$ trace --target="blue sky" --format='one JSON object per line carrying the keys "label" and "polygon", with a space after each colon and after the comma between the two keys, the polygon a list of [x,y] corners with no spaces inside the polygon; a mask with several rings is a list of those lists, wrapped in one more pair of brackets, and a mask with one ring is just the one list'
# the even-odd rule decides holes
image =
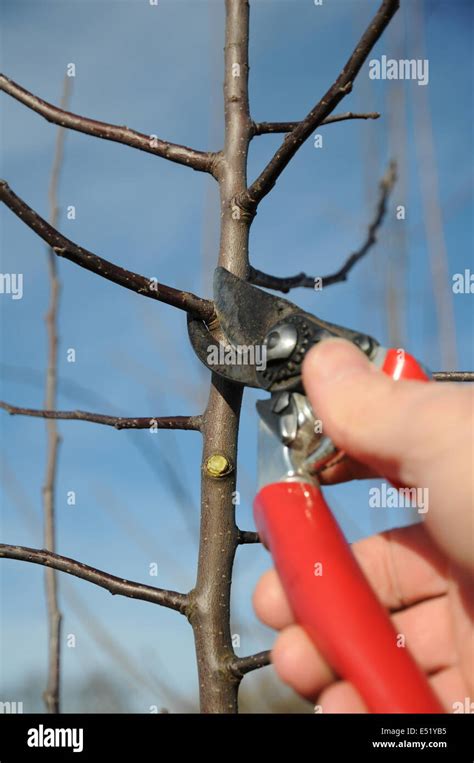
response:
{"label": "blue sky", "polygon": [[[390,284],[403,301],[405,346],[433,369],[440,368],[441,358],[421,192],[427,175],[416,131],[420,88],[415,82],[372,82],[366,66],[340,110],[381,111],[382,119],[321,127],[323,149],[307,142],[260,207],[251,232],[251,260],[255,267],[279,274],[332,272],[361,244],[374,211],[378,182],[391,156],[400,160],[400,179],[378,244],[345,283],[315,294],[298,289],[290,298],[326,319],[358,328],[388,342],[387,295]],[[1,70],[28,89],[54,104],[59,101],[66,64],[76,64],[70,110],[202,149],[219,149],[222,143],[222,91],[223,3],[217,0],[162,0],[153,8],[144,0],[3,1]],[[127,578],[186,591],[194,583],[200,443],[198,434],[123,432],[79,422],[63,422],[57,496],[59,552]],[[207,176],[123,146],[71,132],[67,134],[59,204],[76,206],[76,220],[61,218],[59,228],[70,238],[118,264],[208,297],[217,256],[219,211],[216,183]],[[200,412],[206,399],[207,375],[187,345],[184,314],[126,291],[67,262],[58,263],[62,284],[60,329],[59,406],[128,415],[165,415]],[[422,5],[430,79],[426,92],[432,125],[442,224],[446,243],[449,277],[442,286],[455,311],[458,367],[472,369],[472,295],[452,295],[450,276],[472,266],[472,9],[469,2],[430,0]],[[257,0],[251,3],[250,94],[254,120],[293,120],[303,117],[336,77],[378,4],[361,0],[326,0],[321,8],[309,0]],[[115,597],[71,577],[63,591],[64,633],[76,633],[76,649],[64,648],[64,687],[67,697],[77,679],[100,669],[113,673],[134,710],[146,712],[150,704],[166,704],[158,689],[140,687],[99,649],[70,599],[75,593],[142,671],[169,681],[186,698],[196,698],[193,638],[187,622],[171,611]],[[1,295],[1,398],[25,406],[42,407],[46,341],[43,317],[49,301],[45,246],[7,210],[1,209],[2,273],[24,273],[23,300]],[[44,677],[46,646],[42,568],[2,560],[1,567],[0,695],[15,699],[29,676]],[[45,422],[1,415],[2,450],[1,535],[5,542],[41,547],[41,493],[45,453]],[[2,95],[2,177],[43,216],[48,215],[47,192],[57,129],[13,100]],[[248,546],[238,551],[233,599],[233,633],[240,634],[242,655],[270,646],[271,633],[257,623],[250,606],[251,586],[270,562],[264,549]],[[389,516],[367,509],[367,483],[332,488],[327,494],[351,539],[410,520],[405,509]],[[256,482],[256,392],[246,392],[240,440],[239,525],[252,528],[251,504]],[[404,6],[372,55],[423,57],[414,21],[417,3],[413,0]],[[252,142],[248,179],[256,177],[282,138],[263,135]],[[406,204],[407,216],[401,239],[393,205]],[[398,270],[405,235],[406,272]],[[76,506],[65,503],[68,490],[76,490]],[[158,578],[148,577],[151,562],[158,563]],[[67,363],[67,348],[76,350],[76,363]]]}

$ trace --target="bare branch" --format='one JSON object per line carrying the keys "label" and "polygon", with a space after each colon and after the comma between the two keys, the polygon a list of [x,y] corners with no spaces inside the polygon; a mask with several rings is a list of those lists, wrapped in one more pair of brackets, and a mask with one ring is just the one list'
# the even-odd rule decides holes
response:
{"label": "bare branch", "polygon": [[[425,233],[426,249],[430,268],[431,284],[436,320],[436,331],[441,362],[443,368],[455,368],[458,364],[457,332],[454,289],[445,287],[451,280],[451,263],[448,234],[444,219],[442,178],[440,171],[439,147],[435,137],[439,123],[432,109],[432,101],[421,86],[419,95],[412,102],[412,112],[416,170],[419,176],[419,186],[421,215]],[[416,59],[426,59],[429,51],[426,38],[428,21],[422,3],[413,3],[410,15],[411,39],[410,46]],[[398,104],[396,122],[401,121]]]}
{"label": "bare branch", "polygon": [[19,218],[49,245],[57,255],[66,259],[100,276],[121,286],[144,296],[157,300],[199,316],[208,321],[214,317],[214,308],[213,303],[197,296],[192,293],[176,289],[157,282],[154,278],[148,278],[127,270],[108,261],[69,240],[53,227],[19,197],[14,192],[4,180],[0,180],[0,198],[10,209]]}
{"label": "bare branch", "polygon": [[14,559],[50,567],[90,582],[109,591],[113,595],[120,595],[139,600],[146,601],[173,609],[185,615],[188,602],[188,595],[173,591],[162,589],[127,580],[102,571],[72,559],[44,550],[6,544],[0,544],[0,558]]}
{"label": "bare branch", "polygon": [[231,671],[237,678],[241,678],[246,674],[252,671],[262,668],[271,664],[271,654],[268,650],[244,657],[236,657],[231,664]]}
{"label": "bare branch", "polygon": [[261,540],[257,532],[251,531],[247,531],[239,530],[238,537],[238,542],[240,545],[261,543]]}
{"label": "bare branch", "polygon": [[250,266],[248,280],[255,285],[287,293],[292,289],[298,287],[315,289],[317,281],[319,281],[319,287],[323,287],[347,280],[348,275],[357,262],[364,257],[377,240],[377,232],[383,222],[386,212],[388,199],[396,181],[396,164],[391,162],[385,175],[380,182],[380,193],[375,216],[369,226],[367,236],[362,246],[349,256],[341,268],[333,274],[321,277],[309,276],[303,272],[294,276],[286,277],[279,277],[267,274]]}
{"label": "bare branch", "polygon": [[202,422],[201,416],[140,417],[127,418],[112,416],[77,410],[73,411],[65,411],[33,409],[18,407],[0,400],[0,408],[12,415],[22,415],[40,418],[58,420],[81,420],[113,427],[118,430],[125,429],[149,429],[154,428],[172,430],[181,430],[200,431]]}
{"label": "bare branch", "polygon": [[40,115],[48,121],[57,125],[96,137],[124,144],[196,170],[212,173],[216,156],[213,152],[201,152],[185,146],[161,140],[152,134],[147,135],[124,126],[113,125],[74,114],[57,107],[39,98],[2,74],[0,74],[0,89]]}
{"label": "bare branch", "polygon": [[[316,277],[308,275],[304,272],[291,276],[283,277],[275,276],[250,266],[248,280],[252,284],[284,293],[288,293],[295,288],[306,288],[315,289]],[[325,277],[321,277],[321,282],[324,286]]]}
{"label": "bare branch", "polygon": [[[253,123],[253,134],[256,136],[266,134],[287,133],[292,131],[302,123],[299,120],[292,122],[265,122]],[[377,119],[381,116],[379,112],[359,113],[348,112],[329,116],[321,122],[321,126],[348,120],[360,120]]]}
{"label": "bare branch", "polygon": [[[51,568],[45,568],[46,601],[48,617],[48,674],[47,683],[43,696],[47,711],[56,714],[60,712],[61,646],[62,615],[59,607],[58,590],[58,572]],[[49,307],[45,317],[48,351],[47,360],[45,406],[49,410],[56,407],[57,387],[57,363],[58,341],[57,326],[60,295],[60,283],[57,270],[57,261],[54,252],[48,247],[47,256],[50,286]],[[55,492],[60,439],[55,420],[47,421],[47,457],[43,495],[44,537],[44,547],[51,552],[56,552],[56,525]],[[58,199],[58,188],[63,156],[65,133],[64,129],[58,128],[49,191],[50,223],[55,228],[59,215]],[[60,107],[67,108],[73,79],[65,75]]]}
{"label": "bare branch", "polygon": [[249,214],[255,213],[257,205],[271,190],[282,172],[300,147],[317,127],[328,117],[337,105],[352,89],[353,83],[368,55],[399,7],[399,0],[383,0],[382,4],[358,43],[355,49],[338,78],[322,98],[299,124],[286,137],[270,161],[259,176],[246,191],[237,196],[234,202]]}
{"label": "bare branch", "polygon": [[474,371],[440,371],[438,372],[434,372],[432,375],[435,380],[441,382],[474,382]]}
{"label": "bare branch", "polygon": [[[235,519],[235,502],[238,429],[243,387],[213,374],[203,424],[203,443],[201,481],[201,520],[197,575],[189,617],[193,629],[197,659],[201,712],[229,714],[238,710],[237,696],[239,683],[230,672],[229,660],[233,658],[232,634],[230,628],[230,608],[232,572],[238,534]],[[251,132],[248,91],[249,0],[225,0],[226,22],[224,57],[224,112],[225,132],[224,149],[218,175],[221,206],[219,264],[244,279],[247,274],[249,233],[251,218],[245,215],[234,216],[231,203],[233,198],[246,189],[247,158]],[[208,469],[209,459],[216,455],[223,456],[228,467],[218,479]],[[239,76],[234,76],[238,66]]]}

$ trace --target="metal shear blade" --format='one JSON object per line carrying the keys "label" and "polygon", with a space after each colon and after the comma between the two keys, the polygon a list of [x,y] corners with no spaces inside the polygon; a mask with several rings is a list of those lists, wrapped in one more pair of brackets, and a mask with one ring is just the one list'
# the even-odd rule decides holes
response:
{"label": "metal shear blade", "polygon": [[[369,355],[377,343],[372,338],[338,325],[323,321],[313,315],[302,310],[289,300],[270,294],[238,277],[219,266],[214,273],[214,297],[218,326],[207,326],[202,320],[188,316],[188,331],[193,348],[200,359],[210,370],[236,383],[272,391],[288,389],[293,390],[301,389],[301,364],[307,350],[318,341],[327,336],[340,336],[352,341]],[[259,350],[264,349],[265,368],[258,363]]]}

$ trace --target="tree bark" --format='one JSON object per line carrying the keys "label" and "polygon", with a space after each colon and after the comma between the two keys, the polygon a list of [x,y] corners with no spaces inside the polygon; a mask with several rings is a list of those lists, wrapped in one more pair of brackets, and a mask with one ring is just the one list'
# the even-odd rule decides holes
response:
{"label": "tree bark", "polygon": [[[234,713],[238,711],[237,698],[240,679],[232,670],[234,656],[230,627],[230,604],[232,569],[236,549],[239,542],[239,532],[235,522],[235,506],[237,442],[243,388],[213,375],[208,402],[203,419],[203,442],[200,543],[197,578],[189,614],[194,633],[198,665],[201,711],[205,713]],[[248,271],[248,245],[251,217],[236,206],[235,198],[247,188],[247,155],[252,133],[248,99],[248,55],[249,3],[245,0],[226,0],[225,75],[224,79],[225,145],[215,168],[220,188],[221,226],[219,264],[240,277],[246,278]],[[217,455],[224,456],[221,476],[210,474],[209,459]]]}

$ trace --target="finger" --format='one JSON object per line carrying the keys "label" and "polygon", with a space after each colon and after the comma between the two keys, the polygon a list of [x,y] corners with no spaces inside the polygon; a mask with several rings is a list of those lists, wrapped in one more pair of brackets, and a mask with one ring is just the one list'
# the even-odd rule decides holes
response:
{"label": "finger", "polygon": [[[398,610],[428,598],[437,597],[447,592],[446,568],[447,564],[443,555],[434,545],[421,524],[391,531],[359,541],[353,545],[353,551],[370,585],[384,606],[391,610]],[[261,577],[254,594],[254,606],[258,617],[268,626],[279,630],[293,623],[294,619],[289,603],[279,578],[275,570],[270,570]]]}
{"label": "finger", "polygon": [[353,544],[352,549],[369,583],[384,606],[393,611],[407,607],[424,600],[446,594],[448,587],[448,563],[445,556],[435,545],[422,523],[393,530],[364,539]]}
{"label": "finger", "polygon": [[327,687],[321,694],[317,700],[316,706],[321,708],[322,712],[327,714],[340,713],[368,713],[368,710],[364,702],[352,684],[344,681],[338,681]]}
{"label": "finger", "polygon": [[[318,685],[317,697],[315,703],[315,710],[328,714],[337,713],[368,713],[367,708],[362,698],[353,685],[345,681],[330,681],[320,672],[321,679]],[[454,666],[440,670],[429,678],[429,682],[447,712],[469,712],[466,708],[466,700],[468,696],[466,684],[458,668]],[[304,686],[305,692],[300,692],[309,699],[313,696],[310,685],[304,678],[299,686]],[[290,680],[282,679],[297,691],[289,676]],[[470,699],[467,703],[470,709]]]}
{"label": "finger", "polygon": [[430,683],[435,693],[439,698],[446,711],[451,713],[455,712],[460,713],[472,712],[472,702],[470,694],[464,678],[458,667],[454,666],[440,671],[430,677]]}
{"label": "finger", "polygon": [[262,575],[257,584],[253,596],[253,604],[255,612],[261,621],[268,626],[276,630],[280,630],[293,623],[294,619],[289,603],[279,578],[275,569],[270,569]]}
{"label": "finger", "polygon": [[[308,353],[303,366],[303,383],[316,415],[322,419],[324,429],[334,442],[351,456],[377,469],[378,473],[406,484],[422,484],[425,476],[420,470],[420,465],[428,460],[427,447],[431,456],[439,456],[437,449],[446,442],[446,421],[440,421],[438,416],[428,415],[426,400],[439,402],[449,391],[435,383],[422,383],[415,381],[395,381],[381,371],[356,347],[342,339],[330,339],[320,343]],[[438,435],[427,440],[426,432]]]}
{"label": "finger", "polygon": [[304,630],[300,626],[292,625],[283,630],[278,636],[272,649],[272,662],[277,673],[281,680],[301,695],[311,700],[328,685],[335,680],[335,676],[328,664],[316,649]]}
{"label": "finger", "polygon": [[400,613],[392,614],[392,621],[398,637],[397,645],[401,648],[407,648],[423,671],[429,674],[452,667],[456,664],[458,658],[455,641],[452,629],[452,615],[447,595],[416,604]]}
{"label": "finger", "polygon": [[[341,339],[330,339],[322,342],[308,353],[303,366],[303,382],[316,416],[322,420],[324,431],[351,457],[391,480],[405,485],[427,487],[430,495],[430,510],[427,516],[427,523],[439,543],[452,557],[465,566],[474,565],[468,512],[466,506],[473,494],[473,476],[471,472],[469,456],[473,448],[471,434],[474,410],[472,390],[460,389],[452,385],[401,380],[395,381],[378,370],[356,347]],[[446,522],[446,493],[448,485],[450,520]]]}
{"label": "finger", "polygon": [[[457,666],[442,670],[430,677],[429,682],[435,694],[439,699],[447,712],[468,712],[471,705],[465,682]],[[356,690],[349,682],[339,681],[328,686],[317,699],[316,706],[324,713],[368,713],[367,709],[362,699]]]}
{"label": "finger", "polygon": [[[412,656],[425,673],[432,674],[452,667],[456,664],[457,656],[453,634],[450,626],[451,620],[447,596],[423,602],[391,617],[398,640],[398,648],[408,648]],[[307,698],[314,698],[336,679],[335,673],[314,645],[302,627],[293,624],[285,628],[276,639],[272,652],[272,662],[279,677],[296,691]]]}
{"label": "finger", "polygon": [[329,485],[341,483],[353,480],[362,480],[377,476],[373,470],[363,464],[345,456],[327,464],[317,475],[319,482],[323,485]]}

